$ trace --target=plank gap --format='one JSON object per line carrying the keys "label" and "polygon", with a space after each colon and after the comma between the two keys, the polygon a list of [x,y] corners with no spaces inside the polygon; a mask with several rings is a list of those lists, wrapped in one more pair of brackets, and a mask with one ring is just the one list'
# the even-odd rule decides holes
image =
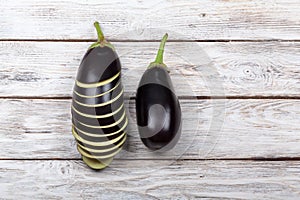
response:
{"label": "plank gap", "polygon": [[[246,99],[244,100],[251,99],[265,99],[284,100],[300,100],[300,96],[227,96],[229,97],[223,96],[179,96],[177,97],[181,100],[196,100],[223,99]],[[48,97],[38,96],[11,96],[7,97],[3,96],[0,96],[0,99],[21,99],[19,100],[26,99],[33,100],[37,99],[37,100],[41,99],[50,100],[68,100],[72,99],[72,97],[66,96],[52,96]],[[136,98],[133,96],[125,96],[124,99],[127,100],[133,100]]]}
{"label": "plank gap", "polygon": [[[287,39],[206,39],[200,40],[202,39],[196,40],[187,40],[189,39],[181,40],[174,40],[170,39],[172,40],[168,40],[168,42],[205,42],[205,43],[209,42],[213,43],[222,42],[254,42],[252,43],[259,42],[300,42],[300,39],[291,39],[293,40]],[[0,39],[0,42],[94,42],[97,40],[95,39]],[[135,43],[142,42],[160,42],[160,39],[154,40],[141,40],[123,39],[125,40],[119,39],[111,39],[108,41],[113,42],[137,42]]]}
{"label": "plank gap", "polygon": [[[272,162],[281,161],[300,161],[300,157],[276,157],[272,158],[258,157],[254,157],[250,158],[212,158],[204,159],[198,158],[200,159],[192,158],[175,159],[169,158],[171,159],[166,158],[162,159],[156,159],[150,158],[152,159],[146,158],[130,158],[124,159],[120,158],[116,158],[113,160],[126,161],[135,161],[139,160],[144,161],[152,160],[159,161],[167,161],[171,160],[178,161],[263,161],[274,161]],[[10,160],[21,161],[39,161],[58,160],[64,161],[73,160],[83,160],[80,158],[0,158],[0,161]]]}

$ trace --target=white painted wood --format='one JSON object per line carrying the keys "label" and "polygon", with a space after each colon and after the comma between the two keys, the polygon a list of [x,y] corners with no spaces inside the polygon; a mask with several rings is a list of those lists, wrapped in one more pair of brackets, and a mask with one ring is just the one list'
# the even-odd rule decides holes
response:
{"label": "white painted wood", "polygon": [[[165,62],[169,67],[178,96],[300,96],[300,43],[284,42],[256,42],[212,43],[170,42],[166,45]],[[66,97],[71,96],[76,73],[81,60],[90,43],[66,42],[0,42],[0,51],[0,96],[5,97],[21,96]],[[123,64],[123,82],[126,94],[132,96],[135,92],[142,74],[150,62],[154,60],[158,46],[158,42],[115,42],[115,46]]]}
{"label": "white painted wood", "polygon": [[[199,199],[276,199],[300,199],[300,178],[299,161],[291,162],[263,162],[241,161],[177,161],[171,164],[166,161],[114,160],[110,167],[102,171],[94,171],[88,168],[80,161],[6,161],[2,160],[0,163],[0,186],[1,198],[8,199],[48,199]],[[150,166],[145,168],[145,164]]]}
{"label": "white painted wood", "polygon": [[[127,1],[113,0],[104,2],[95,0],[88,1],[68,0],[61,1],[33,0],[7,1],[0,0],[0,119],[1,123],[0,136],[0,199],[194,199],[198,198],[215,199],[300,199],[300,181],[299,159],[300,151],[300,100],[284,99],[197,100],[194,96],[243,97],[280,97],[285,98],[300,97],[300,42],[300,21],[300,0],[285,0],[221,1],[213,0],[191,1],[181,0]],[[190,42],[167,42],[164,61],[171,68],[171,75],[178,95],[184,98],[181,102],[183,113],[183,134],[178,144],[172,151],[162,154],[149,152],[140,141],[135,123],[135,109],[133,100],[126,100],[128,115],[130,119],[129,138],[125,147],[108,168],[100,172],[91,171],[80,159],[71,132],[70,100],[30,99],[45,97],[70,97],[78,65],[90,42],[83,41],[97,39],[92,23],[99,19],[107,39],[120,42],[113,42],[121,58],[123,66],[123,80],[128,98],[133,96],[140,78],[147,65],[154,59],[159,42],[145,42],[145,40],[159,40],[166,31],[170,40],[190,40]],[[192,40],[254,40],[251,42],[192,42]],[[290,161],[266,161],[256,162],[242,159],[258,159],[290,159]],[[281,40],[288,40],[292,42],[263,42],[259,40]],[[22,40],[49,40],[48,42],[27,42]],[[70,40],[63,42],[54,42],[50,40]],[[15,43],[2,40],[20,40]],[[141,42],[128,42],[135,39]]]}
{"label": "white painted wood", "polygon": [[[117,157],[124,159],[175,159],[179,158],[186,159],[225,159],[262,158],[299,157],[300,151],[300,126],[300,100],[249,100],[243,99],[241,100],[181,100],[183,119],[183,131],[179,142],[173,150],[163,154],[149,152],[141,142],[135,124],[135,109],[133,101],[126,102],[130,126],[128,132],[130,136],[124,149]],[[8,100],[0,99],[0,106],[1,114],[0,147],[1,145],[0,158],[5,159],[60,159],[81,158],[76,150],[74,138],[71,133],[70,100]]]}
{"label": "white painted wood", "polygon": [[286,40],[300,39],[300,14],[299,10],[300,4],[299,0],[276,0],[228,1],[206,0],[188,1],[184,0],[174,1],[161,0],[123,1],[119,0],[101,1],[94,0],[90,1],[69,0],[59,1],[37,0],[26,0],[14,1],[0,0],[0,39],[89,39],[97,37],[92,24],[96,20],[100,20],[105,33],[109,39],[126,39],[141,40],[160,39],[166,31],[170,33],[170,39],[206,40],[211,39],[288,39]]}

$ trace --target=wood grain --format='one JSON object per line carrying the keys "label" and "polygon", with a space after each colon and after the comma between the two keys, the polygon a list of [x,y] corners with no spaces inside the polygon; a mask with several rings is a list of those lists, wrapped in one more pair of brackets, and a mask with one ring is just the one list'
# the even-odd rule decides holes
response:
{"label": "wood grain", "polygon": [[[250,43],[244,42],[236,43],[203,43],[181,42],[169,42],[166,47],[165,56],[165,63],[169,66],[174,85],[179,96],[213,96],[220,97],[245,96],[249,97],[258,96],[276,96],[291,97],[300,95],[300,43],[286,42],[268,42]],[[0,70],[0,97],[7,97],[21,96],[26,97],[70,97],[71,95],[77,69],[84,54],[90,43],[81,42],[0,42],[0,60],[2,60]],[[116,42],[115,45],[123,65],[123,80],[126,95],[134,95],[137,88],[140,77],[150,62],[154,59],[158,46],[158,42]]]}
{"label": "wood grain", "polygon": [[[143,145],[138,135],[135,119],[135,108],[134,101],[126,102],[128,116],[130,120],[129,137],[127,144],[117,158],[128,159],[207,159],[233,159],[266,158],[273,159],[285,157],[294,158],[299,158],[300,152],[300,137],[299,133],[300,113],[300,100],[222,100],[181,100],[183,116],[183,129],[181,139],[173,150],[162,154],[150,152]],[[0,118],[2,126],[0,133],[1,159],[77,159],[81,157],[76,150],[74,138],[71,133],[70,100],[7,100],[1,99],[0,104],[1,113]]]}
{"label": "wood grain", "polygon": [[[88,1],[66,0],[62,1],[34,0],[6,1],[0,0],[0,126],[0,199],[174,199],[300,199],[300,126],[300,0],[254,0],[250,1],[214,0],[191,1],[183,0],[134,0]],[[70,99],[77,69],[82,58],[89,45],[97,38],[93,25],[94,20],[99,20],[107,39],[113,41],[123,64],[122,76],[125,89],[127,111],[130,121],[127,143],[108,168],[100,172],[93,171],[82,162],[71,132]],[[166,153],[149,152],[139,139],[135,120],[135,105],[133,99],[140,77],[157,52],[158,42],[166,31],[170,34],[165,53],[165,62],[171,70],[171,76],[181,103],[183,114],[183,131],[180,141],[174,149]]]}
{"label": "wood grain", "polygon": [[[199,198],[216,199],[300,199],[300,169],[299,171],[300,162],[262,162],[240,161],[224,161],[220,162],[210,161],[178,161],[171,163],[164,161],[142,161],[114,160],[110,167],[102,171],[98,172],[90,170],[80,161],[0,161],[0,181],[1,185],[0,190],[2,197],[10,199],[30,199],[33,195],[35,199],[60,199],[64,198],[73,199],[173,199],[201,199]],[[151,166],[145,169],[144,164]]]}
{"label": "wood grain", "polygon": [[104,31],[109,39],[152,40],[159,40],[167,30],[170,34],[170,39],[203,40],[230,39],[228,40],[241,39],[275,39],[300,40],[300,14],[299,10],[300,4],[299,0],[281,0],[273,1],[265,0],[243,1],[223,1],[213,0],[191,1],[182,0],[176,1],[158,0],[150,1],[126,1],[116,0],[101,2],[95,0],[82,2],[72,0],[58,1],[36,0],[24,0],[16,2],[1,0],[0,27],[0,39],[90,39],[94,39],[96,34],[92,25],[95,20],[100,20],[103,27]]}

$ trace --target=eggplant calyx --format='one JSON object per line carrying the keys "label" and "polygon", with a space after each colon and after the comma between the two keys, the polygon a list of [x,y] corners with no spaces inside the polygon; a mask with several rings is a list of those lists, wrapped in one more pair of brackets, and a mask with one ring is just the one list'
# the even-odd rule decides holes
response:
{"label": "eggplant calyx", "polygon": [[148,65],[148,69],[155,67],[159,67],[164,68],[169,72],[170,72],[167,66],[168,65],[166,65],[163,63],[161,63],[151,62],[149,66]]}
{"label": "eggplant calyx", "polygon": [[[160,67],[167,68],[167,67],[163,62],[163,57],[165,44],[167,40],[168,36],[167,32],[163,37],[160,44],[156,57],[155,61],[150,63],[150,66],[149,64],[148,69],[154,67]],[[167,71],[169,72],[168,68]]]}
{"label": "eggplant calyx", "polygon": [[98,38],[97,42],[94,43],[88,48],[91,49],[98,47],[105,47],[105,46],[110,48],[114,50],[115,50],[114,46],[109,42],[105,39],[104,35],[99,24],[100,23],[96,21],[95,23],[94,21],[94,25],[97,31]]}

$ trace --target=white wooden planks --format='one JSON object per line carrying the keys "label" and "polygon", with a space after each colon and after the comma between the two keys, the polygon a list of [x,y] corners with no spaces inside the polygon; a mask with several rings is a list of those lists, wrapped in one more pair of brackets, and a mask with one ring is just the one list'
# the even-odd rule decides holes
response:
{"label": "white wooden planks", "polygon": [[[280,158],[284,157],[297,158],[300,154],[299,137],[300,100],[181,100],[183,115],[183,129],[181,139],[174,149],[164,154],[157,154],[149,152],[140,140],[135,123],[135,112],[134,101],[126,102],[130,124],[128,133],[130,137],[123,151],[116,157],[125,159],[219,159]],[[2,126],[0,133],[1,159],[68,159],[81,158],[76,150],[74,139],[71,132],[70,100],[2,100],[0,102],[1,113],[0,118]]]}
{"label": "white wooden planks", "polygon": [[[80,161],[6,161],[2,160],[0,163],[0,190],[2,197],[14,199],[16,198],[29,199],[33,198],[38,199],[143,199],[195,199],[199,198],[216,199],[299,199],[300,161],[273,162],[233,161],[177,161],[170,164],[168,161],[114,160],[110,167],[100,172],[96,172],[88,168]],[[144,167],[146,165],[153,167]]]}
{"label": "white wooden planks", "polygon": [[[96,0],[86,1],[67,0],[63,1],[31,0],[9,1],[0,0],[0,147],[0,198],[9,199],[165,199],[299,199],[300,117],[300,67],[300,21],[299,0],[224,1],[214,0],[190,1],[183,0],[173,1],[164,0],[144,1],[100,1]],[[127,101],[126,105],[131,122],[128,143],[109,168],[99,172],[92,171],[81,161],[71,134],[70,98],[77,68],[86,49],[97,37],[92,23],[99,20],[106,36],[116,47],[123,65],[123,79],[127,98],[134,96],[139,79],[148,64],[154,59],[158,46],[158,41],[166,31],[170,37],[166,47],[165,61],[171,70],[171,75],[182,104],[184,125],[182,137],[176,148],[165,154],[149,153],[139,139],[135,123],[134,100]],[[232,99],[204,99],[212,96]],[[200,100],[194,96],[205,97]],[[259,159],[266,161],[250,161]]]}
{"label": "white wooden planks", "polygon": [[[179,96],[216,96],[220,97],[229,96],[282,96],[300,96],[300,44],[291,42],[258,42],[210,43],[170,42],[166,44],[165,63],[169,66],[176,91]],[[70,97],[72,92],[74,82],[77,69],[86,50],[91,43],[73,42],[0,42],[0,49],[0,93],[1,97],[25,96],[30,97]],[[125,93],[130,96],[135,94],[140,77],[150,62],[154,60],[158,46],[158,42],[114,42],[123,66],[123,82],[125,86]]]}
{"label": "white wooden planks", "polygon": [[174,1],[161,0],[145,1],[135,1],[131,0],[127,1],[116,0],[100,2],[96,0],[88,1],[76,1],[72,0],[58,1],[36,0],[7,1],[1,0],[0,25],[0,39],[4,40],[7,39],[49,39],[94,39],[96,34],[92,25],[95,20],[99,20],[106,34],[109,39],[126,40],[159,40],[167,30],[170,34],[170,39],[183,40],[229,40],[248,40],[258,39],[263,40],[275,39],[296,40],[300,40],[300,24],[299,20],[300,16],[299,8],[300,4],[299,0],[284,0],[224,1],[213,0],[189,1],[184,0]]}

